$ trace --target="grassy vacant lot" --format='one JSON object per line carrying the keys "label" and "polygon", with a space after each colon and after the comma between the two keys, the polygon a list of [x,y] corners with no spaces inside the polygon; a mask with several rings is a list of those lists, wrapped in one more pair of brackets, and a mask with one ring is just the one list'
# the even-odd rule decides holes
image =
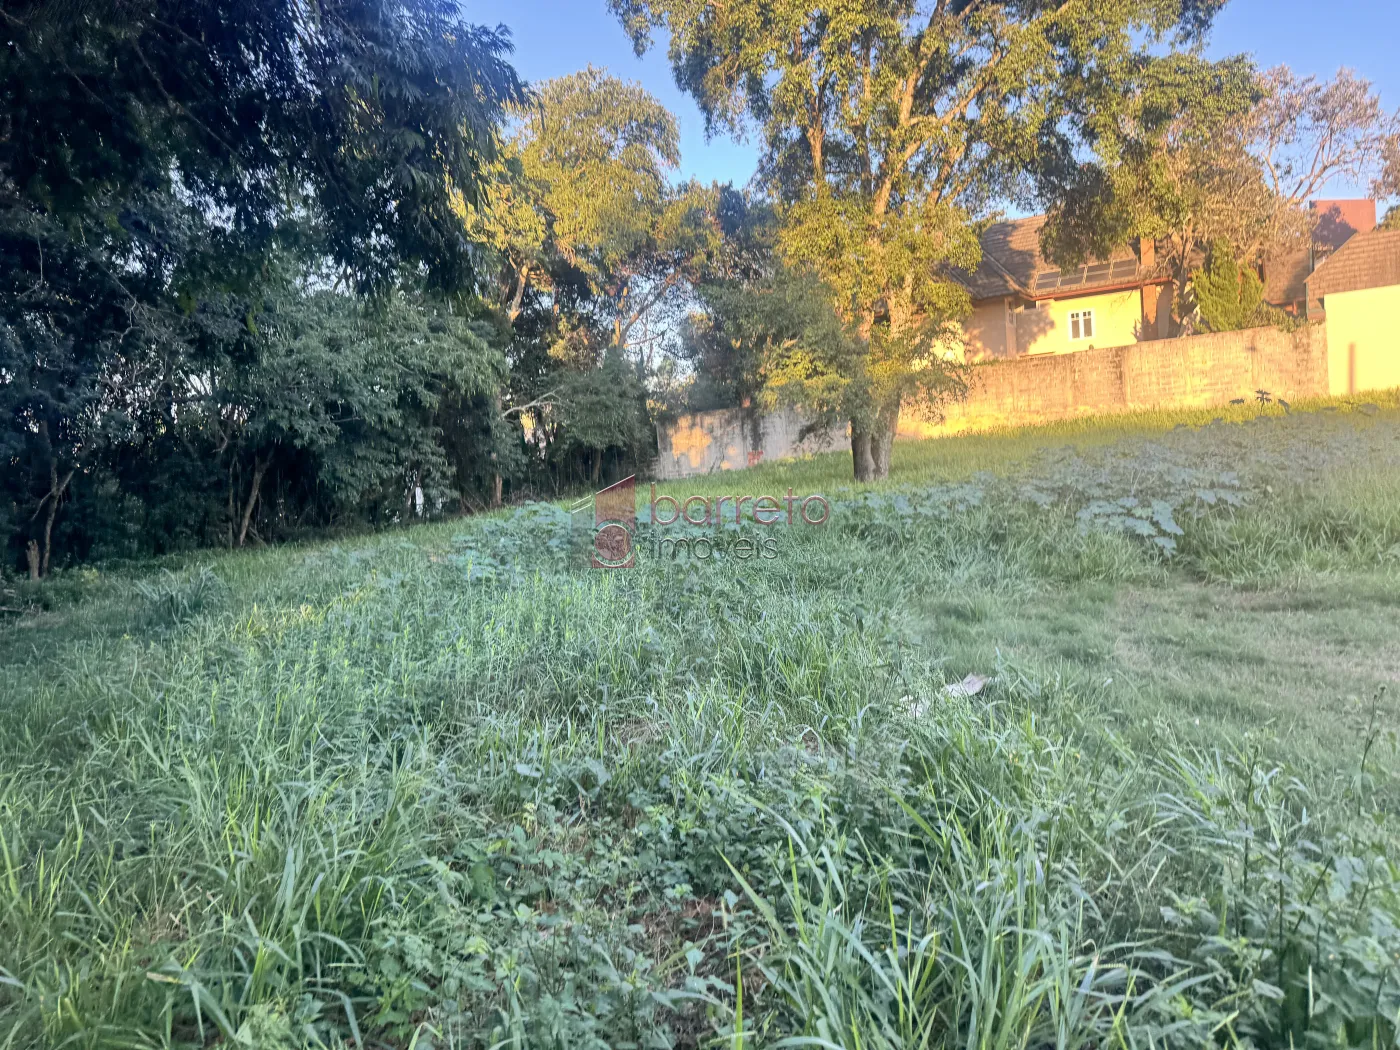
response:
{"label": "grassy vacant lot", "polygon": [[[857,491],[836,456],[665,487],[672,494],[826,493],[834,502],[827,526],[775,530],[776,559],[656,560],[612,574],[587,569],[566,513],[545,506],[348,542],[73,573],[53,582],[0,636],[0,1046],[668,1046],[1007,1047],[1394,1046],[1400,1012],[1400,771],[1395,752],[1400,641],[1400,405],[1383,402],[1117,420],[899,446],[890,483]],[[988,679],[974,696],[944,688],[970,674]]]}

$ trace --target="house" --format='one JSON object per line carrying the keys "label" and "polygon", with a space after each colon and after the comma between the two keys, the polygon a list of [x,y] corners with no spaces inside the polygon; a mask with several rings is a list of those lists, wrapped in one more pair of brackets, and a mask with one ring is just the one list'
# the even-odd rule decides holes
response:
{"label": "house", "polygon": [[1281,254],[1264,260],[1265,301],[1311,322],[1325,322],[1328,346],[1328,392],[1337,396],[1366,390],[1400,386],[1400,231],[1378,230],[1375,200],[1318,200],[1310,205],[1317,215],[1309,247],[1301,251]]}
{"label": "house", "polygon": [[[974,362],[1128,345],[1174,335],[1171,309],[1175,288],[1166,267],[1157,264],[1156,247],[1150,240],[1116,248],[1109,257],[1064,270],[1044,259],[1039,241],[1047,217],[1034,216],[990,225],[981,237],[982,259],[973,272],[957,271],[953,276],[969,290],[974,309],[962,325],[963,359]],[[1321,200],[1310,203],[1316,217],[1308,248],[1267,257],[1262,268],[1264,301],[1297,317],[1327,322],[1332,394],[1400,385],[1400,234],[1377,230],[1375,200]]]}
{"label": "house", "polygon": [[1310,207],[1316,216],[1309,245],[1299,250],[1275,253],[1265,259],[1263,269],[1265,302],[1296,316],[1303,316],[1305,312],[1306,283],[1310,275],[1326,258],[1339,249],[1353,236],[1359,233],[1368,233],[1376,228],[1376,201],[1367,199],[1350,200],[1320,200],[1311,202]]}
{"label": "house", "polygon": [[1304,283],[1305,314],[1309,321],[1325,321],[1328,345],[1329,392],[1334,395],[1400,386],[1400,230],[1370,230],[1354,234],[1316,265]]}
{"label": "house", "polygon": [[970,362],[1125,345],[1170,332],[1171,281],[1155,260],[1155,245],[1144,241],[1137,250],[1125,245],[1106,258],[1065,270],[1048,262],[1042,255],[1039,238],[1047,217],[1035,216],[993,224],[981,236],[982,258],[975,271],[955,274],[973,298],[972,315],[963,322],[964,358]]}

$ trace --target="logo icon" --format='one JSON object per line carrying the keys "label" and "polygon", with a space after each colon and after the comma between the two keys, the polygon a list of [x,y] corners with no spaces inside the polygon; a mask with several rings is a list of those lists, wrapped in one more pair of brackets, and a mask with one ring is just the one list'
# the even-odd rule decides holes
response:
{"label": "logo icon", "polygon": [[593,499],[594,523],[591,563],[594,568],[608,569],[631,568],[635,566],[634,536],[636,524],[635,476],[630,476],[596,493]]}

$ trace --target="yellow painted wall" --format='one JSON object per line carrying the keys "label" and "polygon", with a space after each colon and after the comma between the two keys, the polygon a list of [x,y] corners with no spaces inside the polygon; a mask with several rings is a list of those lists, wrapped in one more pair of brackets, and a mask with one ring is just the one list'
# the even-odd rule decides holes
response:
{"label": "yellow painted wall", "polygon": [[[1142,318],[1142,301],[1140,288],[1124,291],[1049,301],[1040,309],[1027,309],[1016,315],[1018,349],[1024,354],[1065,353],[1089,349],[1129,345],[1137,342]],[[1071,341],[1069,318],[1070,312],[1091,309],[1095,311],[1095,334],[1092,339]]]}
{"label": "yellow painted wall", "polygon": [[1344,395],[1362,391],[1400,387],[1400,285],[1331,294],[1324,299],[1327,333],[1329,388],[1332,395]]}
{"label": "yellow painted wall", "polygon": [[976,303],[971,314],[961,323],[965,350],[964,359],[970,362],[1004,358],[1013,356],[1008,345],[1008,311],[1006,298],[999,298]]}

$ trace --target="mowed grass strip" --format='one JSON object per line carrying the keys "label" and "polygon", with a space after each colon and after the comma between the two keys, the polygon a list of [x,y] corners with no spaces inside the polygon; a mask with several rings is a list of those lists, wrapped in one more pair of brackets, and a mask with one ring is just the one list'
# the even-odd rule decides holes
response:
{"label": "mowed grass strip", "polygon": [[66,575],[46,597],[51,607],[5,627],[0,695],[0,1046],[659,1046],[663,1045],[1010,1046],[1392,1045],[1400,1002],[1393,693],[1379,693],[1395,674],[1400,412],[1357,406],[1174,429],[1180,418],[901,444],[890,484],[837,493],[835,457],[706,480],[713,493],[832,489],[833,518],[822,528],[782,530],[776,559],[646,559],[627,572],[591,571],[566,513],[548,505],[355,540]]}

